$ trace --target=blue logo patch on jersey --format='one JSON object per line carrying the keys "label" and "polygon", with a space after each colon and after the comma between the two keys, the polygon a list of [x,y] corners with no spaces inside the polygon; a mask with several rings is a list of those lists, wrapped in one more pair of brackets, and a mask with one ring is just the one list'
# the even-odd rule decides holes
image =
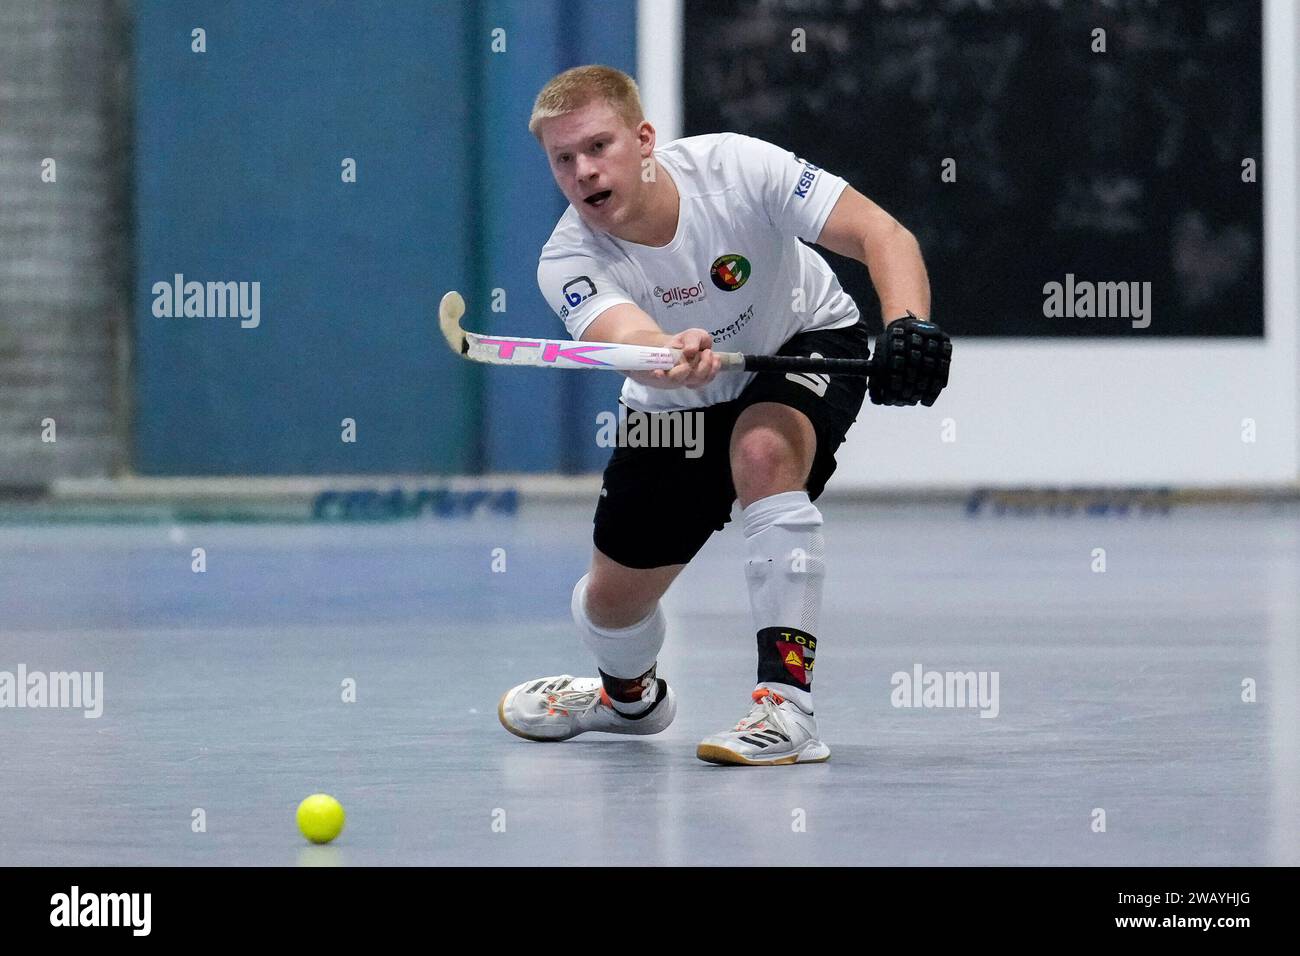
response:
{"label": "blue logo patch on jersey", "polygon": [[584,275],[576,278],[565,284],[562,288],[562,296],[569,307],[576,307],[584,300],[596,294],[596,290],[594,284],[590,278]]}
{"label": "blue logo patch on jersey", "polygon": [[820,168],[811,163],[805,161],[799,160],[804,163],[805,167],[794,189],[793,195],[798,198],[806,198],[807,194],[813,183]]}

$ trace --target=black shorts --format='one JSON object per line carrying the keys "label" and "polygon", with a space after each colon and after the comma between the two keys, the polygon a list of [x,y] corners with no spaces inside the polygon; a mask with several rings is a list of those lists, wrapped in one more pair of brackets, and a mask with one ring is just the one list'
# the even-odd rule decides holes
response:
{"label": "black shorts", "polygon": [[[760,402],[774,402],[795,408],[809,417],[816,435],[816,450],[806,485],[810,498],[816,501],[836,467],[835,454],[857,416],[866,395],[867,379],[861,376],[762,373],[755,375],[738,398],[702,409],[702,454],[689,458],[682,447],[616,447],[606,467],[594,519],[594,544],[602,553],[622,565],[642,569],[688,563],[716,530],[728,523],[737,494],[731,476],[729,446],[733,428],[743,409]],[[864,319],[849,328],[798,333],[779,350],[779,355],[867,358],[873,333]]]}

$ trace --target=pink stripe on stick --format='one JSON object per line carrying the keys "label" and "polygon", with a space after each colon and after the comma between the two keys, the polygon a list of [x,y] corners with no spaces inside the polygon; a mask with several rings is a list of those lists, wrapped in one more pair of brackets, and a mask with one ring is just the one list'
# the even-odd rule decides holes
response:
{"label": "pink stripe on stick", "polygon": [[543,351],[542,360],[549,363],[554,363],[559,358],[564,358],[582,364],[604,366],[609,364],[585,356],[583,353],[591,351],[601,351],[611,347],[604,345],[593,345],[562,347],[562,343],[554,342],[547,342]]}
{"label": "pink stripe on stick", "polygon": [[516,347],[537,348],[541,346],[541,342],[526,341],[511,339],[496,339],[479,337],[480,344],[498,346],[498,353],[500,357],[507,360],[512,358]]}

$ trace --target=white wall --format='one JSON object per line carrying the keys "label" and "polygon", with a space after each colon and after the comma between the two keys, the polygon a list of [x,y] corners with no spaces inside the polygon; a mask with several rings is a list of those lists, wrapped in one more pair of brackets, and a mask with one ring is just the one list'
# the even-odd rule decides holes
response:
{"label": "white wall", "polygon": [[658,143],[664,143],[681,137],[683,105],[682,90],[682,0],[638,0],[637,23],[638,38],[637,49],[638,84],[646,117],[656,129]]}
{"label": "white wall", "polygon": [[[956,340],[951,384],[933,409],[865,407],[841,454],[835,484],[838,489],[908,486],[1123,484],[1165,483],[1188,486],[1290,482],[1299,476],[1298,436],[1297,265],[1297,55],[1300,51],[1300,18],[1291,0],[1265,0],[1264,158],[1258,157],[1260,186],[1264,191],[1266,339],[1262,340],[974,340]],[[651,120],[657,106],[671,119],[660,132],[681,130],[680,5],[674,0],[640,0],[639,78]],[[1257,436],[1253,445],[1241,441],[1243,418],[1255,419]],[[942,421],[955,421],[956,442],[941,442]],[[1042,323],[1042,314],[1026,315],[1026,328]],[[1155,300],[1151,323],[1159,323],[1159,300]]]}

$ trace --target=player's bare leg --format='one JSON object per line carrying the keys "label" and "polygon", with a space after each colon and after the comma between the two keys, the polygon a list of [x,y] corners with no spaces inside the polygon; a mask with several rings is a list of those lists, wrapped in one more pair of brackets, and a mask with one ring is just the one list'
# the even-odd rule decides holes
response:
{"label": "player's bare leg", "polygon": [[829,750],[819,739],[812,706],[811,680],[825,568],[820,513],[804,490],[816,450],[816,433],[805,413],[779,403],[761,402],[746,409],[739,418],[731,438],[730,454],[733,482],[744,510],[744,528],[749,555],[746,569],[759,652],[758,679],[750,711],[730,730],[704,739],[696,750],[700,759],[716,763],[763,765],[821,762],[829,758]]}
{"label": "player's bare leg", "polygon": [[731,436],[730,451],[733,480],[741,506],[745,509],[760,499],[776,494],[804,489],[816,449],[816,436],[812,424],[806,415],[792,407],[772,402],[759,402],[746,409],[739,417]]}
{"label": "player's bare leg", "polygon": [[648,569],[629,568],[611,559],[597,549],[593,549],[592,562],[587,576],[586,609],[593,624],[603,628],[626,628],[644,619],[654,611],[660,599],[686,565],[680,564]]}
{"label": "player's bare leg", "polygon": [[596,658],[600,677],[574,678],[569,675],[535,679],[508,690],[499,704],[499,719],[515,735],[534,740],[564,740],[588,731],[645,735],[665,730],[675,716],[676,700],[665,681],[656,677],[656,658],[665,638],[666,622],[658,602],[684,566],[680,564],[647,569],[629,568],[594,549],[590,571],[575,586],[570,607],[581,637]]}

